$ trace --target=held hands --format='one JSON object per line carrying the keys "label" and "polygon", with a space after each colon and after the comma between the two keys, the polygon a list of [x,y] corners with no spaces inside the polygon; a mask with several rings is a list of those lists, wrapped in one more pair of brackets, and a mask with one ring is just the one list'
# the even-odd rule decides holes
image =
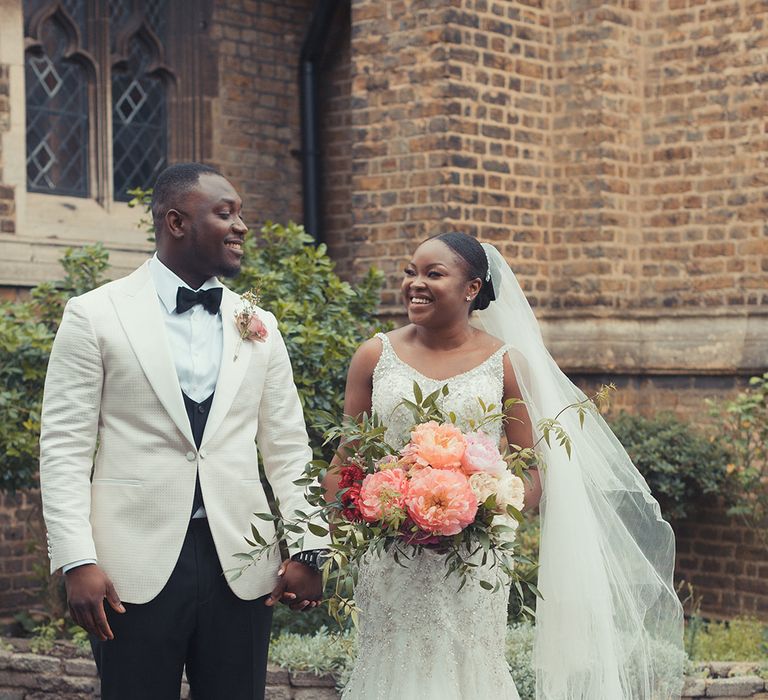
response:
{"label": "held hands", "polygon": [[292,610],[302,610],[314,608],[319,604],[322,598],[322,577],[321,573],[306,565],[296,561],[284,560],[280,566],[278,573],[279,580],[276,586],[266,601],[266,606],[272,606],[281,601],[289,605]]}
{"label": "held hands", "polygon": [[64,576],[68,602],[70,613],[74,622],[103,641],[115,638],[108,623],[104,607],[105,597],[112,608],[119,613],[125,613],[125,609],[121,602],[111,581],[104,571],[95,564],[85,564],[70,570]]}

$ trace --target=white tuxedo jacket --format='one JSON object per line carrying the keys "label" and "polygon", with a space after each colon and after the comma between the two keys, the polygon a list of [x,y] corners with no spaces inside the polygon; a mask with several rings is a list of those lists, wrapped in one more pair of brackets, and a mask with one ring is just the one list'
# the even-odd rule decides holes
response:
{"label": "white tuxedo jacket", "polygon": [[[256,442],[268,477],[284,516],[307,507],[301,488],[293,484],[311,457],[303,416],[285,346],[272,313],[258,312],[269,332],[265,343],[244,340],[234,361],[239,336],[233,320],[240,296],[225,288],[222,301],[223,351],[220,373],[200,449],[195,447],[166,333],[161,306],[146,263],[132,274],[69,301],[53,346],[45,386],[42,415],[40,476],[52,571],[78,559],[96,559],[112,580],[122,601],[144,604],[159,594],[175,566],[189,522],[197,470],[209,523],[223,570],[243,565],[233,554],[250,549],[246,542],[254,512],[268,512],[268,503],[258,475]],[[230,586],[241,599],[253,599],[273,590],[278,562],[275,556],[259,561]],[[302,548],[324,546],[324,540],[307,532]],[[270,538],[274,532],[269,522],[256,521],[260,532]]]}

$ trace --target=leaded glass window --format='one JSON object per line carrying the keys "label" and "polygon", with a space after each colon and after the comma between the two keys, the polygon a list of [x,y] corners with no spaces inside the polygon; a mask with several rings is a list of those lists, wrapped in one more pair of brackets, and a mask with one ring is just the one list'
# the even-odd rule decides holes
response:
{"label": "leaded glass window", "polygon": [[59,16],[54,14],[43,26],[40,38],[41,48],[28,52],[26,58],[27,146],[27,184],[30,191],[82,196],[88,196],[88,149],[89,135],[88,112],[88,84],[86,72],[81,66],[65,57],[70,40]]}
{"label": "leaded glass window", "polygon": [[[167,133],[168,111],[166,86],[158,76],[150,73],[150,68],[157,60],[152,44],[143,34],[139,33],[131,38],[126,65],[114,68],[112,80],[113,116],[114,191],[115,200],[129,200],[128,190],[135,187],[150,188],[159,173],[167,165]],[[157,36],[165,33],[167,3],[162,0],[145,0],[145,21]],[[115,15],[124,15],[124,4],[114,0],[109,7]]]}

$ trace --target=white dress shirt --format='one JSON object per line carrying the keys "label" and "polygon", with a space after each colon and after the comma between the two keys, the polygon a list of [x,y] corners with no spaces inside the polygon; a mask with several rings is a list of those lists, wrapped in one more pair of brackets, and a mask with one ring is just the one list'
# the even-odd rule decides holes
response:
{"label": "white dress shirt", "polygon": [[[161,262],[155,254],[149,261],[150,275],[161,303],[170,351],[173,358],[181,391],[197,403],[202,402],[214,392],[220,370],[223,346],[223,330],[221,312],[211,314],[198,304],[181,314],[175,314],[177,289],[181,286],[192,288]],[[64,573],[78,566],[97,562],[87,559],[73,562],[61,567]],[[213,276],[202,284],[200,290],[224,286]],[[205,517],[205,510],[203,506],[194,513],[193,518]]]}
{"label": "white dress shirt", "polygon": [[[214,392],[220,370],[223,344],[223,331],[221,313],[211,314],[198,304],[181,314],[175,314],[177,289],[181,286],[191,288],[160,261],[156,255],[149,262],[150,274],[165,314],[165,323],[170,352],[173,358],[180,386],[183,392],[195,402],[202,402]],[[224,286],[214,277],[206,281],[199,289],[204,290]]]}

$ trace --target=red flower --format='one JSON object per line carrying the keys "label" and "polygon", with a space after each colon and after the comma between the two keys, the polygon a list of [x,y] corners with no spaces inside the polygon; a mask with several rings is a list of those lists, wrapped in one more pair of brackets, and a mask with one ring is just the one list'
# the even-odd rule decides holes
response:
{"label": "red flower", "polygon": [[341,502],[346,507],[341,510],[342,517],[349,521],[356,521],[361,519],[357,506],[361,488],[361,483],[365,475],[362,469],[356,464],[351,464],[344,467],[340,470],[339,490],[346,489],[340,498]]}

